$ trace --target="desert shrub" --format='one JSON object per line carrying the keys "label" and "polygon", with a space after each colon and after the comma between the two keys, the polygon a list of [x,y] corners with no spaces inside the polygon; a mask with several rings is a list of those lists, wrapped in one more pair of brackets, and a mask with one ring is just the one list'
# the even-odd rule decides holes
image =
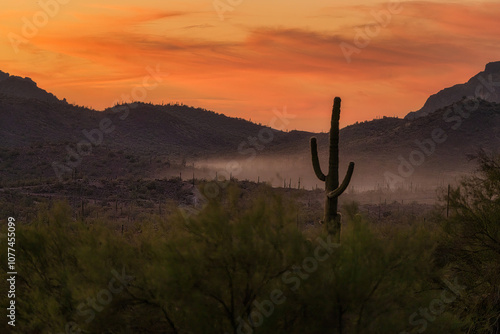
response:
{"label": "desert shrub", "polygon": [[331,245],[331,239],[319,230],[310,229],[306,234],[296,230],[294,209],[281,198],[270,194],[249,202],[238,190],[230,189],[195,215],[189,217],[177,216],[141,246],[150,259],[143,267],[143,273],[132,289],[136,299],[148,302],[150,322],[157,318],[155,330],[175,333],[275,333],[279,332],[294,333],[375,333],[425,331],[429,333],[456,333],[461,324],[452,308],[447,307],[430,321],[424,317],[434,299],[438,301],[446,285],[441,278],[443,270],[434,265],[433,252],[439,236],[417,226],[406,230],[397,230],[387,239],[375,233],[353,205],[348,210],[350,218],[344,231],[341,245]]}
{"label": "desert shrub", "polygon": [[271,196],[255,200],[250,208],[240,200],[240,193],[235,189],[231,189],[225,195],[213,200],[197,214],[187,217],[179,214],[172,218],[170,224],[162,228],[163,233],[154,233],[153,238],[143,243],[141,247],[152,260],[143,265],[144,274],[132,289],[134,294],[139,300],[144,299],[151,306],[156,306],[156,316],[163,320],[157,322],[158,329],[181,333],[194,333],[198,332],[211,333],[236,332],[241,325],[240,319],[247,318],[254,310],[255,300],[266,298],[273,290],[283,272],[289,269],[303,251],[304,242],[301,234],[295,227],[295,222],[287,211],[286,206],[279,197]]}
{"label": "desert shrub", "polygon": [[[346,211],[350,214],[342,233],[341,245],[331,249],[331,254],[322,262],[318,261],[318,268],[308,273],[306,260],[302,264],[302,270],[295,273],[295,284],[287,295],[289,301],[283,314],[286,332],[295,333],[377,333],[399,332],[407,333],[424,330],[428,333],[440,333],[444,330],[448,333],[458,332],[460,323],[450,309],[443,312],[434,322],[428,321],[419,313],[421,309],[428,308],[431,301],[439,297],[444,285],[440,279],[441,272],[433,263],[433,251],[438,237],[417,226],[405,230],[397,229],[388,238],[373,230],[366,219],[356,212],[356,205],[352,203]],[[324,242],[318,244],[318,240],[327,240],[327,236],[319,234],[320,238],[313,241],[309,254],[314,254],[314,250]],[[305,278],[298,280],[302,274]],[[419,321],[419,327],[414,321]]]}
{"label": "desert shrub", "polygon": [[[16,263],[17,279],[16,294],[17,316],[16,333],[66,333],[71,330],[78,330],[86,327],[88,319],[97,313],[89,303],[95,303],[88,298],[98,298],[98,292],[107,286],[112,276],[111,269],[120,270],[124,264],[121,260],[127,257],[127,247],[108,230],[72,221],[70,206],[64,202],[56,202],[49,210],[47,206],[40,208],[38,216],[30,225],[17,224],[16,239]],[[3,251],[1,260],[6,261]],[[95,307],[100,308],[102,304]]]}
{"label": "desert shrub", "polygon": [[466,288],[466,292],[457,309],[468,322],[468,326],[463,330],[469,333],[498,333],[500,329],[500,157],[489,155],[481,151],[476,158],[478,163],[478,169],[475,174],[463,178],[459,186],[451,190],[449,199],[451,212],[450,216],[443,224],[447,237],[446,241],[441,248],[441,256],[452,265],[452,271],[461,277],[462,283]]}
{"label": "desert shrub", "polygon": [[[93,224],[73,220],[71,210],[66,202],[40,207],[38,217],[28,224],[18,226],[18,324],[17,333],[324,333],[376,333],[399,332],[454,333],[460,325],[458,307],[449,305],[429,321],[424,314],[446,285],[443,281],[451,273],[446,265],[436,265],[433,256],[441,235],[418,226],[396,229],[381,234],[359,213],[356,203],[346,205],[341,245],[335,245],[319,227],[301,231],[297,228],[295,204],[278,195],[269,187],[262,185],[259,189],[260,196],[252,196],[231,184],[196,212],[178,211],[167,218],[152,215],[129,227],[123,235],[104,220],[92,220]],[[7,261],[2,251],[0,261]]]}

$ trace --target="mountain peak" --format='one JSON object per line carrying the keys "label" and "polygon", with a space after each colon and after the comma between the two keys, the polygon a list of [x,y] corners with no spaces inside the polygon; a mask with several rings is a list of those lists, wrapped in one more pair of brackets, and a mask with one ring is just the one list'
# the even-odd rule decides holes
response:
{"label": "mountain peak", "polygon": [[2,71],[0,69],[0,81],[2,81],[9,78],[10,74]]}
{"label": "mountain peak", "polygon": [[31,78],[27,77],[23,77],[11,75],[8,73],[0,70],[0,81],[11,80],[13,80],[28,83],[26,84],[34,85],[36,88],[37,86],[37,85]]}
{"label": "mountain peak", "polygon": [[23,77],[11,75],[8,73],[0,70],[0,95],[17,97],[26,98],[32,98],[48,102],[61,102],[57,97],[50,93],[38,87],[36,82],[28,77]]}
{"label": "mountain peak", "polygon": [[485,72],[488,73],[495,73],[500,72],[500,61],[495,61],[497,62],[491,62],[487,64],[486,64],[484,73]]}
{"label": "mountain peak", "polygon": [[405,119],[413,119],[425,116],[441,108],[445,107],[461,100],[465,97],[472,98],[480,98],[490,102],[500,103],[500,61],[486,63],[485,70],[472,77],[465,83],[452,86],[444,89],[435,94],[431,95],[420,110],[408,113],[405,117]]}

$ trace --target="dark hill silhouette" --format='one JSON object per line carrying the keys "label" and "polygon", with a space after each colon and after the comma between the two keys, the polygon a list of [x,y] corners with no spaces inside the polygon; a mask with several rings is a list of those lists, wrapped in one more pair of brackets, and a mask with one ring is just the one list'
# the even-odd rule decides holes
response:
{"label": "dark hill silhouette", "polygon": [[485,70],[472,77],[465,83],[446,88],[437,93],[430,96],[420,110],[408,113],[405,118],[408,119],[413,119],[424,116],[448,105],[460,100],[464,97],[478,97],[487,101],[500,103],[500,61],[488,63],[485,67]]}
{"label": "dark hill silhouette", "polygon": [[247,141],[249,137],[256,137],[262,129],[273,133],[273,145],[290,144],[290,138],[294,141],[311,135],[303,131],[301,136],[292,135],[244,120],[227,116],[203,109],[179,105],[156,105],[145,103],[122,104],[101,112],[60,102],[52,103],[30,98],[8,97],[0,96],[0,138],[3,146],[15,148],[46,142],[54,143],[69,142],[76,143],[85,138],[83,131],[90,131],[99,127],[100,122],[106,118],[110,119],[114,130],[103,136],[102,145],[114,149],[124,149],[131,152],[165,154],[169,153],[186,154],[208,154],[227,155],[238,150],[240,143]]}
{"label": "dark hill silhouette", "polygon": [[38,87],[36,83],[32,79],[27,77],[23,78],[18,76],[13,76],[8,73],[0,71],[0,94],[10,97],[16,97],[31,98],[43,101],[56,103],[57,102],[61,102],[54,95]]}
{"label": "dark hill silhouette", "polygon": [[379,176],[387,171],[398,174],[397,170],[401,162],[400,157],[409,162],[413,159],[419,162],[420,158],[424,157],[422,164],[413,165],[415,177],[433,177],[437,179],[439,174],[455,175],[462,172],[469,172],[474,165],[468,158],[482,149],[496,152],[500,143],[500,104],[479,99],[472,100],[463,100],[439,109],[432,113],[412,120],[395,118],[384,118],[346,127],[341,133],[341,150],[346,160],[355,160],[358,173],[371,175],[375,166],[379,171]]}
{"label": "dark hill silhouette", "polygon": [[[38,87],[31,81],[1,74],[5,82],[14,81],[17,88],[0,85],[0,182],[54,177],[53,162],[64,164],[70,157],[68,149],[75,151],[78,143],[87,139],[84,133],[99,129],[103,120],[108,119],[106,127],[113,127],[113,131],[102,133],[102,141],[93,147],[91,154],[75,164],[80,172],[93,177],[112,177],[128,175],[143,177],[162,175],[171,164],[179,166],[212,159],[227,161],[234,159],[244,160],[247,168],[256,170],[258,161],[261,169],[282,176],[303,176],[302,184],[307,185],[307,177],[314,178],[310,164],[309,137],[317,136],[320,157],[327,157],[328,133],[315,134],[301,131],[283,132],[244,120],[227,116],[203,109],[179,105],[155,105],[147,103],[125,104],[99,111],[72,105],[58,99]],[[340,131],[340,154],[341,166],[350,161],[356,162],[356,173],[351,184],[383,182],[386,171],[397,175],[401,159],[409,161],[413,151],[422,151],[421,144],[431,139],[433,131],[440,128],[447,140],[435,144],[431,154],[424,153],[424,160],[412,176],[435,177],[445,174],[452,175],[469,170],[473,164],[467,164],[467,155],[475,153],[481,148],[495,150],[500,142],[500,104],[477,98],[465,100],[461,98],[429,114],[413,119],[405,119],[386,117],[349,126]],[[496,72],[498,64],[487,65],[486,72]],[[331,106],[325,106],[325,121],[329,120]],[[268,138],[271,132],[273,139],[262,143],[258,137]],[[28,87],[23,93],[19,93],[19,88]],[[249,159],[255,154],[256,160]]]}

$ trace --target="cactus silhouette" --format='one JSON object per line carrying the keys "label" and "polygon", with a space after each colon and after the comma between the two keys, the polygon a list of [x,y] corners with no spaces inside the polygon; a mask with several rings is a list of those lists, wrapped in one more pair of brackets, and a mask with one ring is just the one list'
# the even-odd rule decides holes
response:
{"label": "cactus silhouette", "polygon": [[338,171],[339,163],[339,152],[338,148],[339,138],[339,125],[341,98],[335,97],[333,106],[331,122],[329,153],[329,161],[328,174],[326,175],[322,172],[318,157],[316,137],[312,137],[310,142],[311,146],[312,162],[315,173],[318,179],[325,182],[326,197],[324,222],[327,232],[331,235],[336,235],[340,242],[341,215],[337,212],[338,198],[345,190],[348,186],[354,170],[354,163],[350,162],[347,173],[341,185],[339,187],[339,175]]}

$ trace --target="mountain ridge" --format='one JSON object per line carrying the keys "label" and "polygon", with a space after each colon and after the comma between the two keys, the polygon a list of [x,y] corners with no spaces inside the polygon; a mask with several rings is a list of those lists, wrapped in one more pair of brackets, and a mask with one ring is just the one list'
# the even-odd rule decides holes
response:
{"label": "mountain ridge", "polygon": [[437,110],[460,100],[465,97],[478,97],[490,102],[500,103],[500,60],[486,64],[484,71],[482,71],[470,78],[466,83],[458,84],[446,88],[430,96],[426,101],[421,109],[408,113],[405,117],[405,119],[413,119],[427,115]]}
{"label": "mountain ridge", "polygon": [[[311,170],[309,138],[317,136],[320,159],[324,167],[328,158],[328,133],[314,133],[303,131],[284,132],[244,120],[219,114],[209,110],[181,105],[156,105],[141,102],[119,105],[100,111],[72,105],[58,99],[40,100],[32,96],[7,95],[0,88],[0,180],[19,180],[25,178],[54,178],[53,164],[69,166],[94,177],[112,177],[132,175],[136,177],[157,177],[177,173],[189,165],[202,171],[217,166],[227,166],[228,162],[240,161],[241,176],[255,179],[264,172],[269,173],[269,178],[283,183],[283,177],[300,176],[304,185],[314,185],[316,181]],[[386,117],[347,126],[340,131],[340,144],[341,170],[351,161],[357,163],[352,185],[363,183],[385,183],[384,176],[390,173],[397,176],[402,163],[408,163],[420,157],[423,162],[412,167],[415,171],[406,181],[418,176],[441,178],[444,172],[450,177],[470,169],[466,156],[482,149],[494,150],[500,142],[500,104],[476,97],[455,101],[424,116],[410,119]],[[422,149],[422,143],[429,144],[437,128],[447,136],[446,141],[432,144],[432,155]],[[99,144],[90,146],[90,152],[78,152],[80,144],[99,140]],[[325,119],[330,118],[330,105],[325,110]],[[38,90],[37,85],[22,81],[26,85]],[[488,70],[497,69],[495,64],[487,66]],[[176,164],[179,169],[170,168]]]}
{"label": "mountain ridge", "polygon": [[23,77],[12,75],[6,72],[0,71],[0,93],[7,96],[29,98],[37,99],[41,101],[51,102],[56,103],[61,102],[65,102],[65,100],[60,100],[54,95],[38,87],[37,83],[28,77]]}

